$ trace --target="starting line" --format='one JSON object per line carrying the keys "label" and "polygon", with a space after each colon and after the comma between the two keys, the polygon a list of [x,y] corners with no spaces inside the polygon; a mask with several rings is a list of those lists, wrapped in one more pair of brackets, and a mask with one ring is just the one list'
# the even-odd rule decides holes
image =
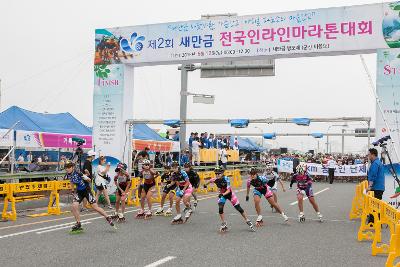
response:
{"label": "starting line", "polygon": [[[329,187],[326,188],[321,190],[315,193],[314,192],[314,196],[319,194],[330,189]],[[289,204],[291,205],[292,206],[298,203],[298,201],[296,201]],[[307,198],[309,197],[305,197],[305,198],[302,199],[304,200],[309,199]]]}

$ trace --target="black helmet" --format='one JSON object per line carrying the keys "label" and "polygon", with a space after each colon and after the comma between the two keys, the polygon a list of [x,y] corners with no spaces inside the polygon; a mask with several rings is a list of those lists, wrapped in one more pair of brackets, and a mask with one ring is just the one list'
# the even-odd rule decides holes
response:
{"label": "black helmet", "polygon": [[250,171],[250,175],[254,175],[258,173],[258,170],[255,168],[251,168]]}
{"label": "black helmet", "polygon": [[184,168],[191,168],[191,164],[188,162],[184,164]]}
{"label": "black helmet", "polygon": [[171,166],[168,165],[164,165],[164,169],[169,170],[171,169]]}
{"label": "black helmet", "polygon": [[214,169],[215,174],[220,174],[224,173],[224,170],[222,168],[218,167]]}
{"label": "black helmet", "polygon": [[173,161],[171,165],[172,168],[176,167],[174,168],[179,167],[179,163],[177,161]]}

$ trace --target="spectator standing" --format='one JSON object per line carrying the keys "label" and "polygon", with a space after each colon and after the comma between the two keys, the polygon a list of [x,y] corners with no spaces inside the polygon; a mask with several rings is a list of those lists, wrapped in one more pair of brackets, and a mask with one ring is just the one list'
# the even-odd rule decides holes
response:
{"label": "spectator standing", "polygon": [[195,138],[193,142],[192,143],[192,165],[196,165],[199,166],[200,164],[200,147],[201,145],[199,141],[199,138]]}
{"label": "spectator standing", "polygon": [[370,162],[370,166],[368,172],[368,176],[369,190],[374,192],[374,197],[381,200],[382,198],[383,193],[385,190],[385,185],[384,168],[382,163],[379,159],[377,150],[375,148],[371,148],[370,150],[369,148],[368,158]]}
{"label": "spectator standing", "polygon": [[17,160],[19,162],[24,162],[25,161],[24,158],[23,154],[20,154]]}
{"label": "spectator standing", "polygon": [[332,156],[331,156],[327,163],[328,167],[329,181],[330,184],[332,184],[334,180],[334,177],[336,165],[337,164],[335,160],[334,160]]}
{"label": "spectator standing", "polygon": [[179,141],[179,131],[176,131],[174,137],[173,136],[173,141]]}
{"label": "spectator standing", "polygon": [[[378,152],[375,148],[371,148],[370,150],[369,148],[368,158],[370,162],[370,166],[368,172],[368,191],[373,191],[374,193],[374,197],[378,199],[382,200],[382,197],[385,190],[385,185],[384,166],[378,157]],[[368,223],[374,222],[374,218],[372,214],[371,213],[368,217]]]}
{"label": "spectator standing", "polygon": [[27,156],[27,160],[28,162],[32,162],[33,158],[32,154],[30,151],[29,154]]}
{"label": "spectator standing", "polygon": [[220,151],[220,158],[221,164],[224,170],[228,169],[227,168],[227,164],[229,155],[228,156],[227,150],[227,146],[223,147]]}
{"label": "spectator standing", "polygon": [[112,208],[109,197],[107,187],[107,183],[109,183],[111,179],[108,175],[108,173],[110,169],[110,163],[106,163],[106,158],[102,155],[99,159],[99,164],[97,168],[96,175],[95,183],[97,191],[96,196],[96,203],[98,203],[98,201],[99,197],[102,193],[106,201],[108,209],[112,209]]}
{"label": "spectator standing", "polygon": [[234,139],[234,147],[233,145],[234,150],[239,150],[239,146],[238,139],[236,136]]}

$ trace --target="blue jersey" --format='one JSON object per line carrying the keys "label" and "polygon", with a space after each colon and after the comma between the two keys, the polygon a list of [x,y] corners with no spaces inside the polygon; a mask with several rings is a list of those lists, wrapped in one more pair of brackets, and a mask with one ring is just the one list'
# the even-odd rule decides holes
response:
{"label": "blue jersey", "polygon": [[82,174],[79,173],[75,171],[71,173],[66,175],[67,179],[69,179],[72,183],[76,185],[76,187],[77,191],[81,191],[86,190],[87,187],[85,182],[82,177]]}
{"label": "blue jersey", "polygon": [[256,189],[262,189],[267,187],[268,179],[264,176],[257,176],[257,178],[253,179],[249,178],[247,181],[247,186],[249,189],[251,185],[252,186]]}
{"label": "blue jersey", "polygon": [[185,184],[187,180],[188,182],[189,178],[186,172],[187,171],[181,170],[180,170],[176,173],[173,173],[172,176],[173,176],[173,180],[176,182],[178,182],[179,186],[183,187]]}
{"label": "blue jersey", "polygon": [[230,179],[226,176],[224,176],[218,179],[216,178],[212,178],[210,181],[210,183],[215,183],[215,184],[220,191],[220,193],[224,193],[225,192],[232,187],[230,185]]}

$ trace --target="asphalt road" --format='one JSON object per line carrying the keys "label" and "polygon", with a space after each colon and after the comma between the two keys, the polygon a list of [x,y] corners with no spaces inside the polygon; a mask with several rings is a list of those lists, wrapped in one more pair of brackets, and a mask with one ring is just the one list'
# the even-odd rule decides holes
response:
{"label": "asphalt road", "polygon": [[[354,191],[355,184],[330,184],[318,183],[314,185],[314,192],[319,194],[315,196],[325,220],[323,223],[318,222],[310,204],[306,200],[305,205],[306,222],[300,224],[296,220],[298,213],[294,189],[279,193],[279,202],[290,218],[289,223],[284,223],[280,215],[272,213],[267,202],[263,201],[263,213],[265,225],[252,233],[235,209],[228,202],[225,209],[230,230],[223,235],[218,232],[220,224],[215,194],[201,195],[198,209],[188,223],[180,225],[170,225],[171,217],[154,217],[150,220],[133,219],[137,208],[130,208],[126,214],[127,222],[118,225],[117,231],[109,226],[104,219],[93,213],[84,213],[82,218],[84,233],[77,235],[70,235],[69,230],[73,222],[71,215],[34,218],[21,217],[15,222],[5,222],[0,224],[0,266],[131,266],[159,266],[235,266],[385,266],[386,256],[371,257],[370,242],[359,243],[356,239],[359,221],[349,221],[348,216]],[[242,206],[254,222],[256,218],[253,201],[246,202],[244,191],[238,193]]]}

